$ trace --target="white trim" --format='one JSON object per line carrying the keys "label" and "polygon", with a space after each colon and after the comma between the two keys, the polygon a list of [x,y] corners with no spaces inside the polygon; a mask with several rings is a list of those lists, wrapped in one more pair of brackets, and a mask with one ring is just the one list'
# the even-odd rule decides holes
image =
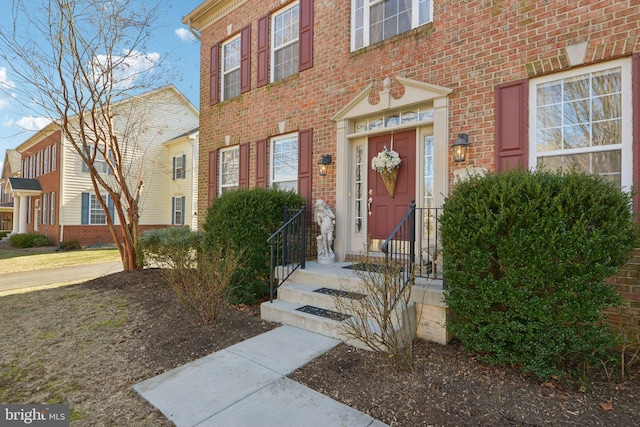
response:
{"label": "white trim", "polygon": [[627,191],[631,188],[633,181],[632,125],[633,121],[632,88],[632,64],[630,58],[608,61],[593,65],[582,67],[548,75],[531,80],[529,86],[529,164],[531,169],[536,169],[538,155],[536,142],[537,120],[536,104],[537,100],[537,87],[542,84],[576,76],[617,68],[621,68],[621,105],[622,139],[621,144],[615,144],[603,146],[597,146],[567,150],[545,151],[544,156],[550,156],[564,154],[575,154],[621,150],[621,180],[622,188]]}
{"label": "white trim", "polygon": [[274,181],[274,166],[275,144],[279,141],[291,139],[295,139],[297,148],[297,155],[295,161],[295,166],[296,170],[295,177],[296,185],[295,190],[296,194],[298,190],[297,186],[299,169],[298,171],[299,145],[299,135],[296,131],[295,133],[284,134],[276,137],[270,138],[270,159],[269,163],[270,167],[269,172],[269,186],[271,187],[275,186],[280,182],[290,182],[294,180],[285,180]]}
{"label": "white trim", "polygon": [[[371,34],[371,7],[376,5],[385,1],[386,0],[363,0],[363,9],[362,26],[363,31],[362,46],[356,46],[356,30],[355,26],[356,18],[356,0],[351,0],[350,43],[350,49],[352,52],[367,47],[371,45],[370,32]],[[419,4],[420,0],[411,0],[411,27],[408,31],[429,23],[433,21],[433,0],[427,0],[429,3],[429,12],[430,20],[420,23],[419,20]],[[406,32],[405,31],[380,40],[379,43],[387,39]]]}
{"label": "white trim", "polygon": [[[270,59],[269,64],[270,68],[269,72],[270,76],[270,82],[276,81],[275,78],[275,30],[276,32],[275,23],[276,17],[299,5],[299,1],[296,1],[271,14],[270,19],[270,42],[269,46],[270,52]],[[298,32],[294,40],[291,40],[283,44],[278,46],[278,50],[284,48],[294,43],[299,42],[300,26],[299,12],[297,17],[298,21]],[[283,78],[289,77],[287,75]]]}
{"label": "white trim", "polygon": [[[239,170],[240,166],[239,161],[239,145],[229,147],[221,148],[219,153],[218,176],[218,181],[220,184],[218,189],[218,193],[220,196],[223,192],[223,189],[230,188],[239,188]],[[236,153],[235,157],[237,164],[237,173],[235,177],[235,183],[223,185],[223,167],[224,153],[230,152],[235,151]]]}
{"label": "white trim", "polygon": [[[227,97],[225,91],[225,77],[236,70],[240,72],[241,67],[242,55],[241,51],[242,47],[241,35],[240,33],[235,36],[224,42],[221,46],[221,71],[220,75],[221,99],[222,101],[234,98],[232,97]],[[225,70],[225,48],[235,41],[239,41],[238,52],[239,56],[239,60],[237,66],[232,68],[228,70]],[[241,83],[239,79],[238,84],[238,96],[240,93],[240,87]]]}

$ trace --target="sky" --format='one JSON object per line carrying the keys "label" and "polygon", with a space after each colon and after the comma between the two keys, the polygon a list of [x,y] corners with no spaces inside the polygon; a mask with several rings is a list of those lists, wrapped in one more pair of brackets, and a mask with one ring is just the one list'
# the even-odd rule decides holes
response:
{"label": "sky", "polygon": [[[163,13],[156,23],[153,40],[149,47],[150,51],[140,53],[140,61],[154,61],[169,51],[168,65],[181,77],[171,81],[189,100],[195,107],[199,109],[199,60],[200,48],[199,41],[189,33],[188,28],[181,23],[182,18],[205,1],[203,0],[166,0],[166,5],[163,9]],[[0,172],[6,149],[15,148],[30,137],[37,130],[47,124],[50,120],[35,116],[32,111],[25,111],[24,107],[15,99],[21,91],[16,87],[19,79],[13,75],[10,67],[0,57],[0,86],[5,90],[0,92]],[[0,27],[9,28],[13,25],[12,13],[0,13]],[[9,3],[10,0],[2,0],[4,7],[4,2]]]}

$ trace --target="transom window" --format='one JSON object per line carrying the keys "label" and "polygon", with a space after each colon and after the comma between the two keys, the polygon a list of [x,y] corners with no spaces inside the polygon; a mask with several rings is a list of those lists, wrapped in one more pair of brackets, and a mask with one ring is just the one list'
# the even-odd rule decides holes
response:
{"label": "transom window", "polygon": [[240,95],[240,82],[241,50],[241,39],[239,35],[225,43],[222,47],[222,99],[226,100]]}
{"label": "transom window", "polygon": [[222,149],[220,153],[220,194],[233,190],[239,189],[239,150],[237,146],[229,148]]}
{"label": "transom window", "polygon": [[591,67],[587,73],[583,70],[579,73],[565,73],[559,76],[549,76],[536,82],[531,88],[532,113],[530,161],[531,165],[556,170],[565,170],[575,168],[586,173],[597,174],[623,188],[631,184],[631,105],[630,70],[627,61],[617,61],[618,66],[607,64]]}
{"label": "transom window", "polygon": [[299,66],[299,49],[298,45],[299,35],[299,3],[295,3],[272,16],[272,50],[271,54],[272,60],[272,81],[276,81],[287,77],[298,72]]}
{"label": "transom window", "polygon": [[271,141],[272,145],[271,150],[272,155],[271,162],[271,185],[276,188],[297,192],[298,166],[298,134],[293,134],[272,139]]}
{"label": "transom window", "polygon": [[432,21],[433,17],[433,0],[352,0],[352,34],[351,49],[356,50],[395,36]]}

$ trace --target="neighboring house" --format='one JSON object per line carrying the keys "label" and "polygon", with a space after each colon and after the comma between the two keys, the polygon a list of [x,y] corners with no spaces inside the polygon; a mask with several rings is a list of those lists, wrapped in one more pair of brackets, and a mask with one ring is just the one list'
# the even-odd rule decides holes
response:
{"label": "neighboring house", "polygon": [[198,151],[199,147],[198,140],[199,130],[195,128],[164,143],[171,168],[171,182],[167,193],[171,201],[171,225],[186,225],[196,232],[198,228],[198,186]]}
{"label": "neighboring house", "polygon": [[[120,133],[121,149],[131,183],[144,182],[140,203],[140,231],[150,228],[168,226],[174,224],[189,225],[193,222],[191,209],[184,209],[179,218],[172,202],[183,195],[193,204],[194,180],[184,180],[185,185],[176,183],[173,159],[178,156],[182,159],[180,176],[192,177],[197,158],[193,153],[197,146],[198,111],[174,86],[168,86],[121,101],[114,105],[116,127]],[[34,232],[45,235],[55,244],[68,239],[78,239],[82,245],[113,243],[106,224],[106,214],[113,215],[112,202],[108,200],[109,212],[105,213],[95,196],[88,169],[69,141],[64,136],[56,123],[52,122],[15,149],[21,156],[21,177],[8,180],[5,190],[14,197],[14,212],[13,233]],[[105,161],[103,177],[109,178]],[[135,128],[136,136],[130,137]]]}
{"label": "neighboring house", "polygon": [[13,228],[13,199],[12,195],[6,192],[5,185],[8,181],[8,178],[21,176],[21,158],[20,153],[13,149],[6,149],[2,169],[2,173],[0,176],[0,231],[11,231]]}
{"label": "neighboring house", "polygon": [[[321,197],[336,210],[335,260],[343,261],[386,238],[414,198],[419,207],[441,207],[457,176],[509,169],[516,166],[562,168],[576,165],[586,172],[598,174],[627,190],[640,183],[640,4],[630,1],[604,2],[592,0],[515,2],[398,0],[340,0],[329,2],[309,0],[207,0],[183,18],[201,42],[201,83],[199,211],[204,211],[215,197],[231,187],[269,186],[295,189],[310,202]],[[371,159],[385,146],[399,151],[402,161],[394,199],[388,195],[378,174],[371,169]],[[454,162],[452,146],[460,134],[468,135],[468,150],[464,161]],[[325,176],[320,176],[318,163],[326,153],[333,157]]]}

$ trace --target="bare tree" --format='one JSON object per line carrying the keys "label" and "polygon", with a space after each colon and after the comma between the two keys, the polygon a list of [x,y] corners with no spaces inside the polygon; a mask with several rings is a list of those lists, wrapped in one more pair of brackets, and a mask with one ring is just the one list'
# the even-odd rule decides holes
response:
{"label": "bare tree", "polygon": [[[47,116],[58,124],[65,138],[73,147],[88,169],[96,198],[104,209],[108,228],[119,249],[124,270],[141,268],[136,257],[141,193],[144,184],[139,169],[131,159],[142,126],[141,111],[132,112],[123,101],[152,87],[157,87],[159,55],[147,55],[145,43],[150,39],[150,33],[157,18],[160,2],[150,7],[146,0],[44,0],[38,7],[33,0],[13,0],[14,26],[9,29],[0,29],[0,57],[4,58],[17,76],[20,101],[38,114]],[[105,192],[112,202],[118,226],[108,213],[108,202]]]}

